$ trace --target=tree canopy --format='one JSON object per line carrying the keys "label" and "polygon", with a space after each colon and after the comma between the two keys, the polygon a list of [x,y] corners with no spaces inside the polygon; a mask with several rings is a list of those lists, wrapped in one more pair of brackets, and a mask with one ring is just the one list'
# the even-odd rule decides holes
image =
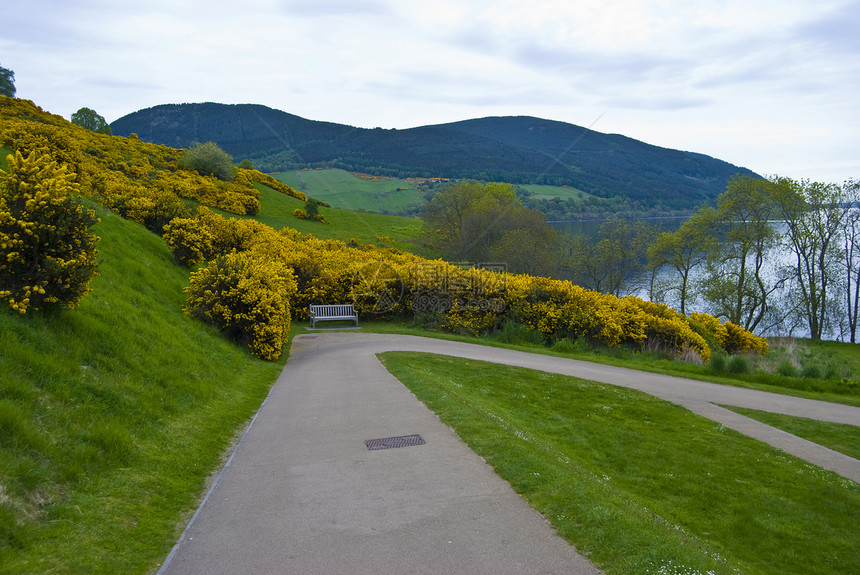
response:
{"label": "tree canopy", "polygon": [[551,273],[553,264],[552,257],[543,257],[552,254],[556,234],[546,223],[542,214],[524,207],[517,198],[514,187],[509,184],[492,182],[485,184],[470,180],[452,184],[432,198],[425,210],[424,217],[430,239],[450,261],[484,263],[491,261],[506,263],[510,271],[527,271],[539,275]]}
{"label": "tree canopy", "polygon": [[15,97],[16,91],[14,83],[14,72],[1,66],[0,67],[0,95],[11,97]]}
{"label": "tree canopy", "polygon": [[214,142],[205,142],[207,143],[197,144],[187,149],[181,157],[180,162],[186,168],[197,171],[200,175],[211,175],[221,180],[228,181],[232,181],[234,174],[234,167],[232,163],[232,157]]}
{"label": "tree canopy", "polygon": [[80,126],[95,132],[109,135],[113,135],[110,127],[103,117],[90,108],[83,107],[71,115],[71,122],[76,125]]}

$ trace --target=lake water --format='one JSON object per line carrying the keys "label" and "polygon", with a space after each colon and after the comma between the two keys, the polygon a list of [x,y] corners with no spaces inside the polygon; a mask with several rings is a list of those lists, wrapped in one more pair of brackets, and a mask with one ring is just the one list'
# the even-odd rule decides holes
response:
{"label": "lake water", "polygon": [[[589,236],[595,236],[599,231],[600,226],[608,220],[587,220],[584,221],[550,222],[550,226],[560,233],[581,234]],[[666,217],[664,218],[647,218],[639,220],[633,220],[656,225],[667,231],[673,231],[678,229],[685,220],[689,219],[686,217]]]}

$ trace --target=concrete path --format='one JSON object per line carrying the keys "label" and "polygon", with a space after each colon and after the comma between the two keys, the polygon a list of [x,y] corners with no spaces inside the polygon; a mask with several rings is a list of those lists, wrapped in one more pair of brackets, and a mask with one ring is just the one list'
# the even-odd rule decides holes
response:
{"label": "concrete path", "polygon": [[[531,508],[447,427],[381,366],[374,354],[386,351],[422,351],[521,366],[635,388],[670,401],[860,482],[860,462],[720,408],[717,403],[853,424],[860,424],[860,409],[559,358],[419,337],[353,333],[320,333],[295,337],[289,362],[248,430],[159,574],[386,574],[390,573],[587,574],[600,572],[555,533],[547,521]],[[364,440],[419,434],[426,444],[369,452]]]}

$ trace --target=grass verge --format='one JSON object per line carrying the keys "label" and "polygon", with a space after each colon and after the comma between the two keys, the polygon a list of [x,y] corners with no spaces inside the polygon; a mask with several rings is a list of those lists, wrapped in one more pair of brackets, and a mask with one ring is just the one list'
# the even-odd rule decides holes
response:
{"label": "grass verge", "polygon": [[856,459],[860,460],[860,421],[857,426],[825,422],[810,419],[731,406],[722,406],[728,409],[761,422],[844,454]]}
{"label": "grass verge", "polygon": [[634,391],[535,371],[454,358],[411,353],[386,353],[381,356],[384,365],[478,453],[565,537],[609,574],[680,573],[840,574],[860,571],[860,560],[855,547],[860,506],[860,485],[815,467],[669,403]]}
{"label": "grass verge", "polygon": [[93,229],[99,237],[99,276],[92,281],[93,292],[76,309],[22,316],[0,308],[0,573],[144,573],[153,571],[168,553],[182,529],[182,519],[190,517],[211,473],[219,468],[226,449],[260,405],[285,362],[265,362],[254,358],[249,351],[181,312],[189,271],[174,265],[169,251],[159,237],[96,206],[101,222]]}

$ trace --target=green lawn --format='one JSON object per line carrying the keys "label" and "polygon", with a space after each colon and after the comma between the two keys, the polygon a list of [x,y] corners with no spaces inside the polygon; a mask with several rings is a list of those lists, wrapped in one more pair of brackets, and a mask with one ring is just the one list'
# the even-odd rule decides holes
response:
{"label": "green lawn", "polygon": [[855,551],[860,531],[860,485],[810,465],[667,402],[634,391],[563,376],[454,358],[411,353],[383,353],[383,364],[480,455],[564,536],[609,574],[669,573],[674,574],[739,573],[797,575],[860,573],[860,555]]}
{"label": "green lawn", "polygon": [[[742,374],[714,373],[709,366],[672,359],[661,353],[637,351],[619,346],[611,348],[590,348],[583,350],[572,349],[568,346],[555,345],[549,348],[542,341],[536,341],[534,332],[527,337],[522,333],[511,336],[506,330],[478,338],[453,334],[442,331],[429,331],[414,322],[392,321],[378,322],[372,316],[361,319],[362,331],[430,337],[505,348],[624,367],[632,369],[729,385],[860,407],[860,388],[856,385],[847,385],[836,381],[804,380],[797,378],[783,378],[767,373],[750,373]],[[809,340],[797,339],[793,345],[797,353],[804,353],[808,345],[813,347],[819,360],[829,363],[846,351],[845,345],[858,345],[835,342],[813,342]],[[860,377],[859,372],[852,372],[852,378]],[[302,330],[302,324],[297,324],[293,329]],[[527,331],[520,326],[522,332]]]}

